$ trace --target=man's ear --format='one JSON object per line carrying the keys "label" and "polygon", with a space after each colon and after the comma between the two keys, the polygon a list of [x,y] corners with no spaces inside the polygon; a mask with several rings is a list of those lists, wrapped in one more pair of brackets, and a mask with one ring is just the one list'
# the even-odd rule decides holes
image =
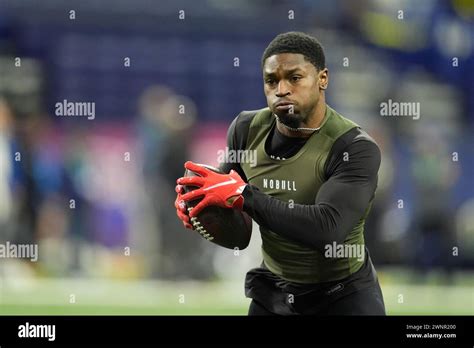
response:
{"label": "man's ear", "polygon": [[329,73],[327,68],[325,68],[318,72],[318,84],[320,89],[325,90],[326,90],[328,85],[329,79]]}

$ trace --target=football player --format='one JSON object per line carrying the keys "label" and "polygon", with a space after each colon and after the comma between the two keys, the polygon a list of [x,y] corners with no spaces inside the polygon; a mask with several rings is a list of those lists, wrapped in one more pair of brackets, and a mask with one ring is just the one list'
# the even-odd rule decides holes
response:
{"label": "football player", "polygon": [[[268,106],[259,110],[241,112],[229,127],[227,141],[229,149],[251,151],[256,154],[256,162],[223,163],[221,168],[225,174],[210,174],[210,170],[189,161],[184,166],[201,176],[178,178],[176,190],[178,194],[175,203],[179,217],[187,228],[191,228],[190,219],[197,216],[201,210],[210,205],[242,210],[260,225],[263,261],[260,266],[249,271],[246,277],[246,296],[252,299],[248,315],[289,315],[302,314],[325,315],[385,315],[384,301],[376,273],[364,242],[364,224],[374,198],[381,155],[376,142],[354,122],[344,117],[326,104],[325,95],[329,80],[324,51],[317,39],[304,33],[289,32],[276,36],[265,50],[262,57],[263,84]],[[202,199],[189,213],[184,203],[198,198]],[[183,185],[193,185],[199,188],[187,193],[183,193]]]}

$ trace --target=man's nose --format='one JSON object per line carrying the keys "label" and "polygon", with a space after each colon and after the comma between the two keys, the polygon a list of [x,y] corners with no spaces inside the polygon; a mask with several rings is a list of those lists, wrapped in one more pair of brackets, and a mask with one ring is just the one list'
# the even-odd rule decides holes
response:
{"label": "man's nose", "polygon": [[277,97],[283,97],[287,95],[291,94],[291,92],[287,83],[283,80],[280,80],[278,84],[276,94]]}

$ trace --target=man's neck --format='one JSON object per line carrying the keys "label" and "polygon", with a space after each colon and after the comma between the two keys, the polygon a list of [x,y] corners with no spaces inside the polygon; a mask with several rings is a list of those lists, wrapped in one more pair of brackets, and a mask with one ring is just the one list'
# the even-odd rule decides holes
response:
{"label": "man's neck", "polygon": [[286,127],[278,121],[276,122],[277,130],[283,135],[289,137],[297,137],[306,138],[310,136],[314,133],[315,129],[317,129],[321,125],[325,115],[326,111],[326,105],[324,95],[319,101],[314,113],[307,123],[302,124],[297,128],[308,128],[308,130],[293,130]]}

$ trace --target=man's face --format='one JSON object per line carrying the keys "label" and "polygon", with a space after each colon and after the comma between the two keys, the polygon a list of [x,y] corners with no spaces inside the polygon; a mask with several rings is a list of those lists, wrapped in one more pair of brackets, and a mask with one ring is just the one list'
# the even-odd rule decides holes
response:
{"label": "man's face", "polygon": [[319,72],[315,66],[305,59],[302,54],[284,53],[271,56],[266,59],[263,69],[264,90],[269,108],[273,113],[277,114],[281,122],[293,128],[301,127],[315,111],[320,95],[320,86],[325,86],[327,82],[327,68]]}

